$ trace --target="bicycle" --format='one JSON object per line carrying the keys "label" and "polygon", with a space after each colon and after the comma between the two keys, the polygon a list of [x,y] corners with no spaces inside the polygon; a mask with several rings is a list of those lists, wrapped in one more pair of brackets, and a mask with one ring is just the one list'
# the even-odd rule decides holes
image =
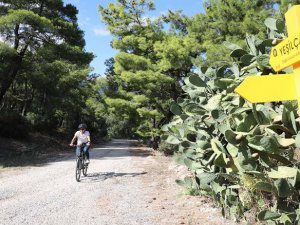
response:
{"label": "bicycle", "polygon": [[81,171],[82,169],[82,174],[85,176],[87,176],[88,163],[86,163],[87,158],[86,157],[86,156],[83,151],[83,146],[81,146],[80,149],[80,156],[77,157],[76,162],[76,181],[78,182],[80,181]]}

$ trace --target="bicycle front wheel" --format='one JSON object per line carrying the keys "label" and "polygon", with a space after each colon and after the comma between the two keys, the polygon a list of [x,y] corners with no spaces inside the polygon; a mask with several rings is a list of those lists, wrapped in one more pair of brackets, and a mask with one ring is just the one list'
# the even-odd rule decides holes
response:
{"label": "bicycle front wheel", "polygon": [[76,162],[76,181],[79,182],[80,181],[81,169],[81,161],[78,157],[77,159]]}
{"label": "bicycle front wheel", "polygon": [[88,176],[87,175],[88,164],[86,164],[86,159],[83,160],[83,165],[82,172],[84,176]]}

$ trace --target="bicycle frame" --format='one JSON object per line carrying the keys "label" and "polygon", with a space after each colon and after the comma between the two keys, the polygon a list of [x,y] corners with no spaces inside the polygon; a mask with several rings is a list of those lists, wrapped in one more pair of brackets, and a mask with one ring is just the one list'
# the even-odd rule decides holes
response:
{"label": "bicycle frame", "polygon": [[85,163],[86,157],[85,152],[84,154],[83,147],[85,146],[81,146],[80,149],[80,154],[81,155],[77,156],[76,163],[76,179],[79,183],[80,179],[81,171],[82,170],[83,175],[86,176],[87,176],[87,172],[88,164]]}

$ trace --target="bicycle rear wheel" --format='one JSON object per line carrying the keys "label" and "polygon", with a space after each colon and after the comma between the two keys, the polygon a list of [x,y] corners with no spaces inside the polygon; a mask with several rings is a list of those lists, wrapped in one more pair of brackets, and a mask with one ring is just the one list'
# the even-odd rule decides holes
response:
{"label": "bicycle rear wheel", "polygon": [[79,182],[80,181],[81,169],[81,161],[78,157],[77,159],[76,162],[76,181]]}

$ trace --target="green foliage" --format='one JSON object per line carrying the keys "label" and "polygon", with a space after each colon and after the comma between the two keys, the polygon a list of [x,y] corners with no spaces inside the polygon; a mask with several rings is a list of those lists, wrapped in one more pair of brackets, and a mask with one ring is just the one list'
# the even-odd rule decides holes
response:
{"label": "green foliage", "polygon": [[[231,57],[232,64],[220,67],[199,68],[198,75],[194,74],[184,80],[182,88],[186,94],[187,98],[178,98],[176,102],[171,105],[171,110],[175,115],[171,123],[164,125],[162,129],[164,133],[163,140],[168,143],[176,146],[177,161],[187,166],[196,177],[192,180],[184,180],[177,182],[186,187],[195,189],[196,192],[211,196],[223,209],[223,215],[238,218],[243,216],[246,211],[256,207],[259,211],[257,217],[258,221],[265,221],[275,224],[291,224],[299,219],[299,170],[297,162],[293,159],[294,151],[299,144],[298,135],[300,123],[296,112],[297,108],[294,102],[259,104],[252,104],[247,102],[233,91],[247,75],[264,74],[274,73],[268,63],[271,46],[269,39],[263,40],[247,34],[246,39],[247,52],[237,45],[225,42],[225,46],[232,50]],[[279,22],[270,25],[270,18],[266,22],[270,33],[277,30]],[[290,223],[286,221],[294,221]]]}
{"label": "green foliage", "polygon": [[28,122],[21,116],[17,114],[13,113],[5,113],[0,116],[0,136],[8,138],[20,139],[24,139],[28,137],[28,133],[30,130],[30,126]]}
{"label": "green foliage", "polygon": [[[229,54],[237,60],[243,62],[243,67],[248,66],[252,69],[252,73],[257,72],[256,65],[260,68],[264,68],[264,73],[270,71],[267,54],[258,54],[253,43],[258,40],[251,40],[251,34],[255,34],[260,38],[266,38],[264,19],[271,15],[275,14],[275,4],[280,2],[274,0],[262,1],[237,1],[233,0],[227,1],[211,0],[204,3],[205,14],[199,13],[191,17],[184,15],[179,11],[170,11],[165,15],[152,19],[147,17],[147,13],[155,9],[153,1],[135,0],[123,1],[119,0],[106,6],[98,6],[103,21],[114,38],[112,42],[112,47],[118,50],[113,62],[110,66],[108,75],[113,84],[114,92],[108,94],[108,98],[122,99],[130,102],[127,104],[134,104],[136,108],[131,111],[137,116],[131,130],[145,138],[157,134],[162,125],[169,122],[172,117],[168,106],[183,94],[181,87],[185,78],[193,74],[191,81],[205,86],[207,82],[199,80],[195,74],[195,65],[226,65],[235,61],[231,58],[225,57]],[[269,27],[270,38],[284,36],[282,22],[276,22],[269,20],[265,22]],[[119,108],[122,115],[122,108],[114,107],[112,111],[107,104],[106,112],[110,113],[111,118],[117,116]],[[236,78],[241,72],[237,63],[232,65],[232,72]],[[232,81],[224,77],[216,82],[220,86],[225,86]],[[261,47],[270,48],[271,42],[267,39]],[[196,108],[190,105],[188,110],[195,110],[202,112],[206,109]],[[137,103],[134,95],[144,96]],[[247,43],[242,42],[248,33],[249,39]],[[251,48],[250,54],[245,54],[247,47]],[[218,116],[218,111],[213,111],[213,116]],[[213,99],[215,105],[219,104],[217,99]],[[179,111],[172,104],[172,110]],[[224,40],[227,44],[227,49],[223,44]],[[123,116],[130,119],[130,115]],[[152,112],[157,112],[154,117]],[[144,112],[149,109],[149,113]]]}
{"label": "green foliage", "polygon": [[[265,27],[263,22],[268,17],[275,14],[274,5],[275,3],[279,3],[282,1],[270,0],[263,1],[243,0],[229,0],[225,1],[217,0],[206,0],[204,3],[205,14],[197,14],[192,17],[187,28],[190,34],[192,34],[201,44],[202,52],[206,54],[200,55],[197,64],[204,65],[222,66],[232,62],[231,58],[227,57],[230,53],[230,49],[225,48],[223,42],[225,41],[241,45],[240,49],[246,49],[245,43],[243,41],[247,34],[256,36],[261,39],[266,38]],[[241,50],[234,52],[237,53]]]}
{"label": "green foliage", "polygon": [[14,29],[16,24],[22,24],[20,23],[29,24],[35,29],[42,33],[47,32],[52,32],[52,29],[54,29],[53,25],[50,20],[44,17],[42,17],[35,13],[34,12],[22,9],[18,9],[20,10],[9,10],[7,15],[0,18],[0,31],[3,32],[9,32],[13,29]]}
{"label": "green foliage", "polygon": [[197,48],[194,44],[194,39],[187,37],[181,37],[170,32],[164,32],[162,25],[162,18],[152,20],[146,17],[145,13],[154,9],[154,5],[152,1],[116,1],[116,3],[109,3],[107,7],[100,6],[99,8],[102,18],[108,29],[114,37],[113,43],[113,47],[120,51],[114,58],[113,70],[110,70],[108,76],[114,83],[115,91],[108,94],[105,98],[107,108],[106,110],[111,119],[117,117],[112,121],[117,121],[120,116],[132,124],[127,124],[128,133],[132,135],[137,135],[144,138],[153,138],[160,135],[160,129],[162,125],[170,119],[169,104],[177,98],[181,93],[180,82],[192,69],[192,54]]}
{"label": "green foliage", "polygon": [[175,145],[170,144],[165,141],[162,141],[159,143],[158,150],[162,152],[166,155],[168,156],[169,155],[173,155],[175,151],[174,146]]}
{"label": "green foliage", "polygon": [[91,103],[99,93],[93,87],[96,83],[95,78],[89,75],[91,71],[89,65],[94,56],[84,50],[85,43],[82,31],[78,28],[77,19],[77,9],[69,4],[65,6],[62,0],[52,1],[32,0],[28,1],[18,0],[3,0],[0,9],[1,16],[0,21],[0,32],[1,36],[0,47],[0,112],[5,115],[10,113],[24,119],[17,124],[8,118],[12,125],[11,130],[16,132],[7,131],[0,134],[17,138],[19,132],[21,136],[28,131],[27,125],[24,121],[28,121],[34,131],[62,131],[77,127],[79,122],[86,122],[93,133],[98,132],[105,135],[106,131],[106,125],[101,114],[95,111]]}

